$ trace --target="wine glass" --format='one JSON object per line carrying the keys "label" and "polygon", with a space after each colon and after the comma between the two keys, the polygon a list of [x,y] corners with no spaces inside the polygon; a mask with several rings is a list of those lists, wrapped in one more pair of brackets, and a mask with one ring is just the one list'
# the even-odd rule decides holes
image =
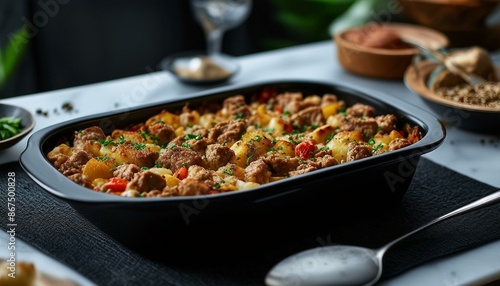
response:
{"label": "wine glass", "polygon": [[210,57],[218,57],[221,53],[221,49],[223,36],[226,31],[234,28],[244,22],[247,18],[251,9],[252,4],[252,0],[190,0],[191,6],[195,17],[202,27],[205,34],[207,45],[207,55]]}
{"label": "wine glass", "polygon": [[203,54],[196,52],[188,52],[168,57],[161,62],[162,69],[169,71],[182,82],[189,84],[201,85],[218,84],[228,80],[239,70],[239,66],[234,58],[221,52],[222,39],[225,32],[230,29],[234,28],[244,22],[247,18],[251,9],[252,4],[252,0],[190,0],[192,10],[196,20],[200,23],[204,31],[207,44],[207,51]]}

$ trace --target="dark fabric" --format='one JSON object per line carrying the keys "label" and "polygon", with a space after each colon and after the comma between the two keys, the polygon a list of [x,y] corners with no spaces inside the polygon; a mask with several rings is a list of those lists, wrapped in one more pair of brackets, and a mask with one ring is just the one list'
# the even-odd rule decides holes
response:
{"label": "dark fabric", "polygon": [[[15,172],[17,206],[16,211],[17,235],[43,252],[72,267],[99,285],[262,285],[266,272],[276,263],[287,256],[301,250],[320,245],[339,243],[375,247],[379,247],[437,217],[495,191],[494,187],[481,183],[422,158],[410,187],[401,202],[381,211],[356,215],[331,212],[333,216],[317,215],[312,217],[308,214],[315,213],[314,206],[297,209],[296,216],[281,217],[282,225],[270,218],[280,213],[266,212],[267,220],[260,215],[242,221],[243,227],[234,226],[222,229],[205,230],[188,242],[177,242],[169,247],[162,247],[172,242],[158,240],[156,244],[146,244],[134,250],[124,246],[90,223],[66,203],[50,195],[35,184],[16,162],[0,166],[2,192],[5,196],[8,172]],[[398,274],[407,269],[430,260],[500,239],[500,203],[443,222],[419,233],[396,245],[386,254],[384,278]],[[213,237],[225,237],[234,243],[219,245]],[[1,216],[6,218],[6,203],[1,203]],[[160,230],[176,237],[175,230]],[[141,229],[131,229],[130,232],[141,232]],[[272,222],[275,227],[269,226],[267,222]]]}

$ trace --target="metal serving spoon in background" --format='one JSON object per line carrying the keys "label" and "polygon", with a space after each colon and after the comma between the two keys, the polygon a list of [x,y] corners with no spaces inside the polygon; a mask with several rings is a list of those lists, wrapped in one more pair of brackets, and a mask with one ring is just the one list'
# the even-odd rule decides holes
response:
{"label": "metal serving spoon in background", "polygon": [[270,286],[287,285],[363,285],[367,286],[372,285],[380,279],[382,272],[382,259],[387,250],[395,244],[415,233],[429,227],[434,224],[447,219],[491,204],[500,200],[500,189],[498,191],[433,220],[413,231],[393,241],[378,249],[370,249],[356,246],[336,245],[316,248],[304,251],[286,258],[280,262],[270,270],[265,279],[265,283]]}
{"label": "metal serving spoon in background", "polygon": [[487,81],[479,75],[472,73],[468,72],[464,67],[453,61],[449,57],[447,53],[436,49],[428,48],[414,41],[407,39],[403,37],[402,41],[420,50],[422,54],[424,54],[436,61],[445,67],[449,71],[454,74],[460,77],[471,86],[474,86],[486,83]]}

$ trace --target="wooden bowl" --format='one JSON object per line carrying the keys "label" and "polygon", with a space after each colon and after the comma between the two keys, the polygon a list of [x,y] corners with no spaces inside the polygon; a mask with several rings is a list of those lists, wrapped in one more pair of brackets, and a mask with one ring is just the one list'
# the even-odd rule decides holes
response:
{"label": "wooden bowl", "polygon": [[[500,108],[496,108],[469,104],[454,101],[441,96],[436,93],[428,87],[427,83],[431,74],[436,68],[438,64],[430,61],[422,61],[410,66],[407,70],[404,77],[404,81],[407,87],[416,94],[420,96],[423,100],[432,110],[438,118],[447,123],[458,128],[476,132],[495,134],[500,134],[500,129],[497,122],[500,122]],[[500,72],[500,67],[496,66],[497,72]]]}
{"label": "wooden bowl", "polygon": [[434,29],[443,33],[449,38],[449,47],[466,47],[474,45],[481,46],[491,51],[497,50],[500,46],[500,26],[497,24],[489,23],[488,20],[497,9],[500,4],[500,0],[398,0],[403,13],[417,24],[425,26]]}
{"label": "wooden bowl", "polygon": [[500,0],[398,0],[403,10],[403,12],[419,24],[441,31],[475,31],[485,26],[486,20],[500,3]]}
{"label": "wooden bowl", "polygon": [[[368,47],[358,44],[346,39],[347,33],[357,30],[370,28],[368,26],[349,29],[334,36],[334,41],[337,46],[337,56],[338,60],[343,67],[350,72],[364,76],[386,79],[402,79],[407,68],[411,63],[414,56],[420,52],[418,49],[411,47],[392,49],[376,48]],[[448,38],[443,34],[432,29],[416,25],[396,23],[391,24],[383,24],[383,26],[388,27],[400,37],[404,37],[423,46],[436,49],[448,46]]]}

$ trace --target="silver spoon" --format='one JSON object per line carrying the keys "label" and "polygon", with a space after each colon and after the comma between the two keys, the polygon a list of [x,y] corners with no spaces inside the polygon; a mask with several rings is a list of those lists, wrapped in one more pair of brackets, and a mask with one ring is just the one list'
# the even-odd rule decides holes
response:
{"label": "silver spoon", "polygon": [[453,61],[449,59],[447,53],[434,49],[425,47],[414,41],[405,38],[401,39],[406,43],[418,49],[423,53],[429,56],[444,66],[447,70],[456,75],[460,77],[471,86],[476,86],[488,82],[480,76],[473,73],[468,72],[464,67]]}
{"label": "silver spoon", "polygon": [[413,231],[393,241],[378,249],[371,249],[355,246],[337,245],[320,247],[304,251],[291,256],[281,261],[270,270],[265,279],[265,283],[270,286],[287,285],[361,285],[367,286],[372,285],[380,279],[382,272],[382,259],[387,250],[395,244],[413,234],[439,222],[447,219],[488,205],[500,200],[500,190],[499,190],[487,196],[433,220]]}

